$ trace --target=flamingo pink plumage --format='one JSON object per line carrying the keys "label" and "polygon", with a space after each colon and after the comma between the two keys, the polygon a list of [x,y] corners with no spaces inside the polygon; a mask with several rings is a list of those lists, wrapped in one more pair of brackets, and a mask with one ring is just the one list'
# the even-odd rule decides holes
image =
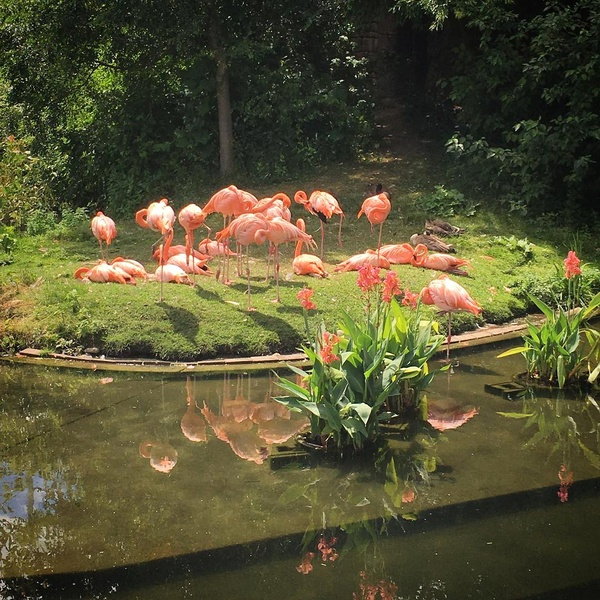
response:
{"label": "flamingo pink plumage", "polygon": [[338,246],[342,246],[341,234],[342,224],[344,213],[335,197],[331,194],[327,192],[319,190],[314,190],[308,198],[306,192],[300,190],[295,193],[294,199],[296,203],[302,204],[309,213],[319,217],[321,230],[321,259],[323,259],[324,253],[324,224],[330,220],[334,214],[339,215],[340,219],[338,237]]}
{"label": "flamingo pink plumage", "polygon": [[368,197],[363,202],[360,210],[356,218],[360,218],[362,214],[365,214],[371,225],[371,230],[374,225],[379,225],[378,252],[381,245],[381,239],[383,222],[385,221],[391,210],[391,204],[387,192],[382,192],[382,193]]}
{"label": "flamingo pink plumage", "polygon": [[261,245],[265,242],[269,227],[268,220],[262,214],[244,213],[235,218],[230,224],[215,235],[219,242],[227,241],[232,236],[239,245],[248,247],[246,262],[246,270],[248,290],[248,311],[252,311],[250,293],[251,293],[250,280],[249,255],[249,245],[255,243]]}
{"label": "flamingo pink plumage", "polygon": [[131,283],[135,285],[135,279],[126,272],[115,266],[108,264],[106,261],[102,260],[92,267],[80,267],[74,272],[74,277],[80,279],[100,283],[107,283],[111,282],[123,284]]}
{"label": "flamingo pink plumage", "polygon": [[429,253],[429,249],[423,244],[417,244],[414,250],[414,256],[411,264],[421,267],[436,270],[448,272],[458,275],[466,276],[468,273],[459,267],[466,267],[470,269],[471,265],[468,260],[458,258],[448,254],[438,253]]}
{"label": "flamingo pink plumage", "polygon": [[412,245],[408,243],[402,243],[400,244],[386,244],[380,247],[379,254],[389,260],[390,264],[411,264],[414,256],[414,249]]}
{"label": "flamingo pink plumage", "polygon": [[376,251],[371,250],[364,253],[357,254],[350,257],[344,261],[338,264],[334,268],[335,272],[357,271],[364,266],[374,266],[379,268],[390,269],[390,263],[386,257],[378,256]]}
{"label": "flamingo pink plumage", "polygon": [[451,316],[453,312],[462,311],[468,311],[475,315],[479,315],[483,308],[471,297],[466,289],[456,282],[452,280],[445,273],[433,280],[425,287],[421,290],[420,295],[421,301],[425,304],[430,305],[434,305],[443,313],[448,313],[447,359],[449,360],[449,349],[451,338]]}
{"label": "flamingo pink plumage", "polygon": [[279,275],[280,266],[279,257],[279,245],[284,243],[301,241],[311,247],[317,246],[312,236],[303,231],[296,226],[282,218],[277,217],[272,219],[267,219],[268,227],[267,231],[258,233],[260,239],[264,238],[273,244],[275,248],[274,262],[276,275],[276,281],[277,297],[275,302],[280,302]]}
{"label": "flamingo pink plumage", "polygon": [[148,274],[145,269],[143,265],[137,261],[133,259],[126,259],[121,257],[117,257],[112,260],[110,264],[128,273],[131,277],[135,277],[144,279],[148,279]]}
{"label": "flamingo pink plumage", "polygon": [[[117,230],[114,221],[109,217],[105,215],[102,211],[98,211],[91,222],[91,229],[94,236],[99,241],[101,259],[105,259],[108,260],[108,247],[117,234]],[[103,248],[103,241],[106,245],[106,257],[104,257]]]}
{"label": "flamingo pink plumage", "polygon": [[[326,278],[329,276],[325,269],[324,265],[321,259],[315,255],[307,253],[300,253],[304,242],[303,240],[298,240],[292,265],[295,275],[306,275],[321,278]],[[302,231],[305,232],[305,223],[303,219],[299,218],[296,222],[296,226]]]}

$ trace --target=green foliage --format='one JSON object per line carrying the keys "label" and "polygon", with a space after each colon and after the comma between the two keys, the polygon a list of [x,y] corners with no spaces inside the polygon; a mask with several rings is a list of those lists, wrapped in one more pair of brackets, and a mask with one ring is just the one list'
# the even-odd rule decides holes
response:
{"label": "green foliage", "polygon": [[455,189],[447,189],[442,185],[436,185],[433,192],[422,197],[417,202],[417,206],[431,215],[438,217],[451,217],[460,214],[467,216],[474,216],[478,204],[469,200],[459,191]]}
{"label": "green foliage", "polygon": [[546,2],[538,12],[525,4],[509,4],[498,2],[470,6],[467,16],[468,23],[480,30],[479,46],[476,50],[464,48],[456,64],[459,70],[450,80],[451,98],[459,107],[459,131],[448,143],[448,149],[471,167],[470,176],[498,191],[502,200],[513,210],[523,213],[569,211],[570,219],[577,220],[576,208],[595,208],[592,201],[600,188],[599,172],[592,167],[600,157],[600,115],[597,98],[600,87],[600,64],[597,59],[600,46],[600,6],[592,0],[580,0],[572,3]]}
{"label": "green foliage", "polygon": [[21,229],[25,229],[30,217],[35,210],[48,210],[52,200],[52,196],[46,182],[44,168],[39,159],[34,156],[29,148],[30,140],[18,139],[10,135],[0,141],[0,222]]}
{"label": "green foliage", "polygon": [[418,406],[420,395],[430,384],[434,374],[429,371],[428,363],[444,339],[436,332],[436,323],[421,319],[418,308],[407,316],[394,297],[388,304],[377,296],[375,309],[367,303],[366,319],[357,322],[344,311],[337,335],[329,334],[322,325],[313,346],[303,348],[312,364],[307,373],[297,368],[291,369],[302,378],[302,385],[279,376],[279,385],[290,395],[277,397],[277,401],[309,417],[311,436],[325,446],[329,439],[339,450],[350,445],[355,449],[361,449],[368,442],[374,441],[379,434],[379,425],[404,409]]}
{"label": "green foliage", "polygon": [[300,9],[297,3],[281,0],[263,5],[231,3],[197,2],[190,0],[159,5],[135,0],[127,6],[111,3],[49,3],[44,0],[6,0],[5,17],[0,23],[0,57],[9,107],[18,107],[22,113],[21,125],[35,141],[35,152],[52,169],[48,180],[56,197],[76,208],[92,201],[117,217],[127,214],[159,196],[195,198],[200,187],[216,183],[219,160],[216,67],[216,50],[224,55],[227,65],[238,173],[251,172],[262,181],[356,154],[370,134],[369,79],[364,61],[356,57],[350,38],[354,27],[346,2],[331,0]]}
{"label": "green foliage", "polygon": [[566,302],[555,310],[551,309],[547,304],[538,298],[530,296],[531,301],[543,314],[545,319],[540,326],[530,322],[527,326],[528,334],[523,336],[524,345],[502,353],[499,357],[520,353],[526,358],[528,375],[545,384],[557,385],[561,389],[570,382],[577,381],[583,374],[587,375],[589,383],[594,383],[600,373],[600,332],[585,325],[590,317],[595,315],[600,304],[600,293],[596,294],[587,305],[581,306],[580,280],[581,274],[573,275],[567,274],[566,280],[567,290]]}

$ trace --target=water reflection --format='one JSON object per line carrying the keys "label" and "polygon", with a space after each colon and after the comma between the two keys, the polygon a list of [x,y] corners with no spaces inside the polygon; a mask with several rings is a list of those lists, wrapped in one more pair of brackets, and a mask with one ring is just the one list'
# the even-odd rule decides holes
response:
{"label": "water reflection", "polygon": [[600,471],[600,407],[592,395],[588,394],[582,399],[575,399],[566,392],[553,390],[552,397],[548,398],[548,391],[543,389],[530,388],[523,392],[523,403],[521,411],[498,413],[507,418],[523,420],[525,430],[534,433],[524,444],[525,449],[531,449],[543,445],[549,453],[549,460],[554,459],[553,463],[558,472],[559,485],[557,495],[561,503],[568,501],[570,487],[575,479],[572,465],[576,455],[580,455],[594,468]]}
{"label": "water reflection", "polygon": [[[271,399],[281,391],[269,377],[241,374],[166,380],[116,374],[111,385],[100,385],[100,374],[39,376],[31,369],[24,378],[10,374],[22,387],[0,405],[0,425],[28,429],[26,439],[7,428],[12,443],[5,448],[0,466],[0,596],[20,598],[110,598],[122,600],[195,597],[259,600],[274,598],[478,598],[529,597],[545,591],[594,580],[596,566],[593,552],[600,529],[595,479],[599,467],[598,406],[593,398],[557,403],[552,399],[522,398],[514,401],[484,393],[484,376],[460,372],[433,382],[422,414],[386,428],[385,441],[368,458],[346,457],[341,461],[303,450],[293,438],[307,423]],[[559,564],[563,569],[535,567],[534,574],[522,566]],[[0,372],[0,390],[9,390]],[[46,577],[53,572],[61,574],[60,581]],[[489,377],[508,379],[492,370]],[[74,591],[84,582],[86,593]]]}
{"label": "water reflection", "polygon": [[193,442],[207,442],[206,422],[202,415],[198,412],[198,407],[195,398],[195,381],[191,377],[187,377],[186,384],[186,402],[187,408],[181,420],[181,431],[187,439]]}
{"label": "water reflection", "polygon": [[228,444],[238,457],[261,465],[269,455],[269,444],[284,443],[307,426],[308,421],[305,417],[292,413],[286,408],[273,400],[272,383],[268,388],[260,402],[254,402],[251,398],[251,379],[243,375],[237,375],[233,397],[229,375],[225,375],[223,382],[223,394],[216,412],[210,409],[206,401],[201,411],[217,438]]}

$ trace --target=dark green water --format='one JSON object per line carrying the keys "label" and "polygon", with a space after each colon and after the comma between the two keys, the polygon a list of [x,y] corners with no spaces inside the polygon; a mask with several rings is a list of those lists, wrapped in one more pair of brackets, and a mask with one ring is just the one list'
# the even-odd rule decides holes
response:
{"label": "dark green water", "polygon": [[523,366],[519,358],[498,360],[496,349],[456,355],[460,362],[452,374],[438,374],[428,394],[430,419],[394,433],[373,459],[335,462],[300,452],[289,438],[304,424],[283,411],[270,397],[279,393],[273,377],[242,374],[189,379],[165,379],[118,373],[86,373],[2,364],[0,377],[0,598],[178,599],[381,598],[426,599],[599,598],[600,446],[598,398],[508,398],[486,391],[485,385],[508,382]]}

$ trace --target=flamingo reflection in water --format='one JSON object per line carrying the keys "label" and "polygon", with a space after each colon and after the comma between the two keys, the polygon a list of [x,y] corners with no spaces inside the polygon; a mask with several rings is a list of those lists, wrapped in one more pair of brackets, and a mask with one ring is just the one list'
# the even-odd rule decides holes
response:
{"label": "flamingo reflection in water", "polygon": [[189,376],[186,380],[186,397],[187,409],[181,420],[180,426],[182,432],[187,439],[193,442],[207,442],[206,422],[202,415],[197,412],[198,408],[195,400],[194,387],[194,383]]}
{"label": "flamingo reflection in water", "polygon": [[463,425],[479,413],[478,409],[473,406],[462,406],[451,400],[439,399],[441,400],[430,400],[428,403],[428,415],[427,420],[432,427],[439,431],[445,431],[455,429]]}
{"label": "flamingo reflection in water", "polygon": [[141,443],[139,447],[140,456],[149,459],[151,467],[157,471],[163,473],[169,473],[175,467],[178,458],[178,454],[174,447],[165,442],[145,440]]}
{"label": "flamingo reflection in water", "polygon": [[217,438],[229,444],[234,453],[245,460],[261,464],[265,461],[269,454],[268,444],[283,443],[307,425],[308,421],[291,415],[287,408],[270,399],[271,393],[267,392],[264,403],[257,403],[250,400],[249,393],[243,394],[244,375],[238,375],[236,393],[234,397],[230,398],[230,388],[229,377],[227,373],[224,377],[224,392],[219,414],[211,411],[205,402],[201,411],[214,432]]}

